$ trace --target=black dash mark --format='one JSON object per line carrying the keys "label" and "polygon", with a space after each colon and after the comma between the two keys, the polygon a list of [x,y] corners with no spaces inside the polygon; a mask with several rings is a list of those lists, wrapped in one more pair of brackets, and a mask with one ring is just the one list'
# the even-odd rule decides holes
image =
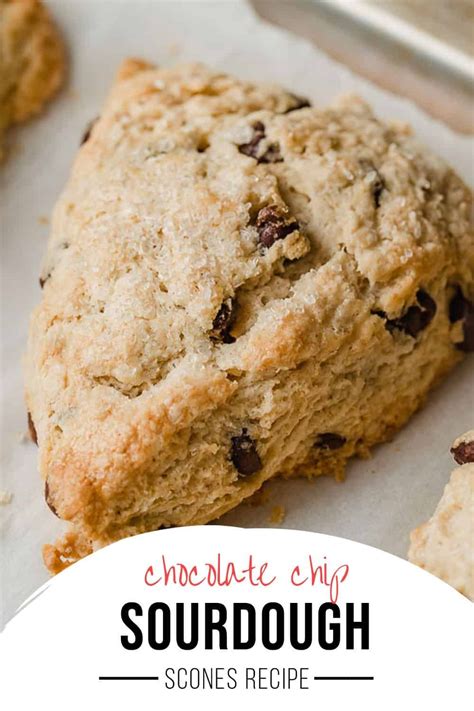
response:
{"label": "black dash mark", "polygon": [[100,681],[104,680],[108,681],[108,680],[112,681],[131,680],[149,681],[148,680],[156,681],[160,680],[158,676],[98,676]]}
{"label": "black dash mark", "polygon": [[351,680],[349,681],[356,680],[374,680],[374,676],[319,676],[315,676],[313,680]]}

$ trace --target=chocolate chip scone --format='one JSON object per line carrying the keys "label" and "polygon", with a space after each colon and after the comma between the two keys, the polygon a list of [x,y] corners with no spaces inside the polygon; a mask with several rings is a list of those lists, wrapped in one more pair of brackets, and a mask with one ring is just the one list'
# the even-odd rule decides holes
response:
{"label": "chocolate chip scone", "polygon": [[65,55],[63,43],[49,13],[40,0],[0,0],[0,159],[2,155],[3,134],[9,125],[22,122],[39,112],[45,103],[57,90],[63,79],[65,67]]}
{"label": "chocolate chip scone", "polygon": [[410,533],[411,543],[408,555],[409,560],[444,580],[470,599],[474,601],[474,429],[463,435],[455,441],[451,450],[455,460],[460,466],[453,471],[439,503],[431,519]]}
{"label": "chocolate chip scone", "polygon": [[195,66],[159,70],[138,60],[125,62],[100,117],[85,137],[68,184],[55,209],[49,247],[41,275],[44,299],[32,316],[26,365],[26,398],[39,443],[40,463],[48,505],[58,516],[71,522],[71,532],[43,555],[52,572],[101,545],[132,534],[162,527],[209,522],[238,504],[274,475],[342,475],[347,459],[390,437],[421,404],[429,388],[473,347],[474,250],[469,228],[469,192],[450,168],[414,143],[407,126],[382,124],[360,98],[347,98],[322,111],[280,88],[253,85]]}

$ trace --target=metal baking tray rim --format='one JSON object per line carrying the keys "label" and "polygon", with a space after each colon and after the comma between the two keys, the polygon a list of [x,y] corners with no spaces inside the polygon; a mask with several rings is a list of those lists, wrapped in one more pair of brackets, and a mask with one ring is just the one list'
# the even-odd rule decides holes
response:
{"label": "metal baking tray rim", "polygon": [[427,31],[394,14],[387,8],[377,5],[370,4],[361,0],[312,0],[315,4],[324,5],[345,15],[352,20],[357,21],[376,32],[383,34],[408,47],[414,52],[440,64],[471,82],[474,82],[474,59],[461,50],[435,36]]}

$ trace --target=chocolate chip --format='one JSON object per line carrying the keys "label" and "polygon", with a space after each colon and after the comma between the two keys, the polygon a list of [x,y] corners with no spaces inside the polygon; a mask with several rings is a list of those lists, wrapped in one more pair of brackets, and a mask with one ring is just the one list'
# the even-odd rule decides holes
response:
{"label": "chocolate chip", "polygon": [[265,126],[261,121],[257,121],[252,124],[254,134],[250,142],[238,146],[239,152],[257,160],[257,163],[269,163],[280,162],[283,160],[280,153],[279,144],[274,142],[269,145],[266,151],[262,154],[260,154],[260,143],[265,137]]}
{"label": "chocolate chip", "polygon": [[381,196],[386,187],[384,181],[380,175],[377,170],[377,176],[372,184],[372,192],[374,201],[376,208],[380,207],[381,201]]}
{"label": "chocolate chip", "polygon": [[280,152],[280,145],[276,142],[272,142],[268,147],[265,153],[257,159],[257,163],[262,163],[267,164],[271,163],[284,162]]}
{"label": "chocolate chip", "polygon": [[203,134],[199,137],[196,148],[198,152],[199,153],[203,153],[208,149],[210,145],[208,136],[204,134]]}
{"label": "chocolate chip", "polygon": [[456,285],[454,294],[450,301],[449,306],[449,319],[452,324],[462,319],[464,316],[466,308],[466,302],[468,303],[463,294],[462,290],[459,285]]}
{"label": "chocolate chip", "polygon": [[435,314],[437,309],[435,301],[424,290],[419,289],[416,296],[419,306],[415,305],[410,306],[406,312],[398,318],[394,319],[388,319],[387,314],[383,311],[372,311],[373,314],[385,319],[385,328],[392,333],[396,330],[400,330],[414,338],[429,325]]}
{"label": "chocolate chip", "polygon": [[39,276],[39,284],[41,289],[43,289],[45,284],[51,276],[51,273],[49,273],[44,277]]}
{"label": "chocolate chip", "polygon": [[435,301],[432,298],[427,292],[422,289],[419,289],[416,294],[416,298],[421,307],[425,310],[429,312],[430,316],[430,322],[435,314],[437,309]]}
{"label": "chocolate chip", "polygon": [[259,144],[261,140],[265,137],[265,128],[262,122],[257,121],[252,124],[252,126],[254,133],[253,137],[249,143],[242,144],[238,146],[238,150],[243,154],[253,158],[257,159],[258,149]]}
{"label": "chocolate chip", "polygon": [[44,490],[44,495],[45,501],[49,508],[55,516],[59,517],[59,516],[51,500],[48,482],[46,479]]}
{"label": "chocolate chip", "polygon": [[400,330],[413,337],[416,337],[418,333],[422,331],[424,327],[424,318],[422,310],[418,306],[414,305],[409,307],[404,315],[397,319],[387,321],[386,326],[387,330],[392,331],[396,329]]}
{"label": "chocolate chip", "polygon": [[230,333],[236,318],[236,304],[233,298],[229,298],[223,302],[213,321],[213,325],[210,335],[211,340],[222,342],[227,344],[235,342],[235,338]]}
{"label": "chocolate chip", "polygon": [[304,108],[311,107],[311,102],[307,98],[299,96],[295,94],[290,94],[291,99],[293,103],[284,113],[286,114],[291,112],[297,110]]}
{"label": "chocolate chip", "polygon": [[27,417],[28,429],[31,440],[37,445],[38,443],[37,434],[35,426],[30,412],[28,410],[27,415]]}
{"label": "chocolate chip", "polygon": [[345,437],[336,433],[327,432],[319,434],[317,438],[314,446],[318,448],[323,449],[336,450],[344,446],[347,441]]}
{"label": "chocolate chip", "polygon": [[82,137],[80,144],[81,146],[89,140],[92,130],[94,126],[98,120],[98,116],[88,123]]}
{"label": "chocolate chip", "polygon": [[452,447],[450,450],[456,462],[461,465],[468,463],[474,463],[474,439],[473,441],[461,442],[455,447]]}
{"label": "chocolate chip", "polygon": [[460,350],[464,352],[474,352],[474,308],[471,304],[471,307],[464,317],[463,324],[463,341],[455,345]]}
{"label": "chocolate chip", "polygon": [[243,476],[247,476],[253,474],[262,468],[262,463],[256,448],[256,444],[248,434],[247,428],[244,428],[240,435],[231,438],[231,444],[230,457],[232,462],[239,473]]}
{"label": "chocolate chip", "polygon": [[258,213],[256,223],[258,234],[259,243],[267,248],[271,247],[276,241],[284,238],[293,232],[299,229],[299,223],[292,218],[288,219],[277,205],[270,205],[261,209]]}
{"label": "chocolate chip", "polygon": [[465,298],[461,288],[457,285],[455,293],[450,302],[449,307],[449,320],[453,323],[463,320],[463,340],[455,345],[457,348],[465,352],[474,352],[474,303]]}
{"label": "chocolate chip", "polygon": [[360,165],[363,171],[368,175],[375,172],[375,176],[370,185],[371,190],[374,202],[376,208],[380,207],[381,201],[381,196],[386,187],[385,183],[383,178],[372,162],[369,160],[362,159],[360,162]]}

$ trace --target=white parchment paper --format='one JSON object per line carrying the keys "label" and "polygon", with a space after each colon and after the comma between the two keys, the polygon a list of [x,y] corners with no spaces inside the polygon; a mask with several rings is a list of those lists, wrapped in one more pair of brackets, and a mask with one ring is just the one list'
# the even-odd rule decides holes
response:
{"label": "white parchment paper", "polygon": [[[41,544],[53,541],[63,527],[44,505],[42,484],[37,471],[37,448],[25,437],[26,425],[21,368],[30,311],[40,298],[38,282],[39,266],[48,235],[47,217],[65,182],[85,126],[98,113],[118,64],[127,55],[139,56],[167,65],[180,61],[200,61],[250,80],[277,82],[322,104],[344,92],[358,92],[368,100],[380,116],[410,121],[421,139],[453,164],[466,180],[473,182],[473,140],[459,136],[419,111],[415,106],[372,85],[332,61],[307,42],[261,22],[244,1],[194,2],[138,0],[58,0],[49,2],[69,45],[71,67],[67,88],[39,119],[9,134],[14,147],[7,163],[0,167],[1,222],[2,374],[1,401],[1,488],[12,495],[10,503],[0,505],[1,545],[1,622],[5,623],[24,599],[48,578],[40,557]],[[410,530],[432,514],[453,465],[448,449],[454,437],[474,425],[474,384],[472,358],[466,360],[431,396],[426,406],[391,443],[378,447],[370,461],[355,461],[349,466],[347,480],[343,485],[324,477],[314,481],[274,481],[270,486],[270,500],[261,507],[243,505],[222,519],[222,523],[246,526],[267,526],[273,505],[284,505],[286,512],[284,527],[311,530],[347,537],[405,557]]]}

